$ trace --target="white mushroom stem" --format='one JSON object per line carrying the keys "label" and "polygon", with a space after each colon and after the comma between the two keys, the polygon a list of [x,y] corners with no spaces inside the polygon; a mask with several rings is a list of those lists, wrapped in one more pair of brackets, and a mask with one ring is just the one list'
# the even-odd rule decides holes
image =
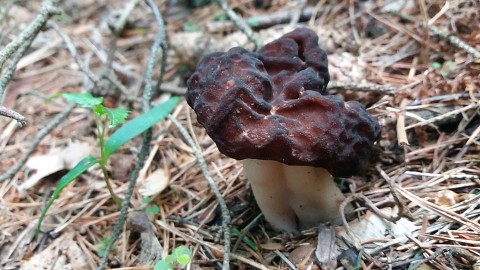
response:
{"label": "white mushroom stem", "polygon": [[345,198],[333,180],[333,178],[328,171],[322,168],[318,168],[306,166],[289,166],[276,161],[264,160],[247,159],[243,161],[245,175],[251,184],[252,190],[258,205],[267,220],[276,228],[284,231],[293,232],[299,229],[306,228],[317,225],[322,222],[331,221],[338,222],[339,218],[339,206]]}

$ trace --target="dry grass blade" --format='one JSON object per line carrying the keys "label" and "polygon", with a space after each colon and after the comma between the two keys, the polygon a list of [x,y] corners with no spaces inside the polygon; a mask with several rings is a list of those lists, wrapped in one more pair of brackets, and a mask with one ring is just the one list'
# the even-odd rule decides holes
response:
{"label": "dry grass blade", "polygon": [[400,194],[414,203],[419,206],[434,213],[438,214],[438,215],[455,221],[475,231],[480,231],[480,223],[476,222],[454,212],[444,208],[436,204],[430,202],[417,196],[401,187],[397,187]]}

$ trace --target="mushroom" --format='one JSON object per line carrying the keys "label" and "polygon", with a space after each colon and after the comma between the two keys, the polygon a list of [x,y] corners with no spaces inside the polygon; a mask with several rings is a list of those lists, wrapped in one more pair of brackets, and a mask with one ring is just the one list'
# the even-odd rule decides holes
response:
{"label": "mushroom", "polygon": [[299,28],[266,45],[256,53],[236,46],[227,52],[217,52],[206,55],[198,64],[196,70],[188,80],[187,102],[196,112],[198,121],[217,145],[220,152],[234,159],[243,160],[244,172],[251,185],[254,196],[265,218],[274,228],[290,232],[326,221],[338,220],[338,209],[344,197],[331,176],[348,177],[362,169],[365,165],[372,147],[380,132],[379,124],[360,103],[353,101],[343,102],[338,96],[326,94],[326,87],[329,81],[327,55],[318,47],[318,37],[311,29]]}

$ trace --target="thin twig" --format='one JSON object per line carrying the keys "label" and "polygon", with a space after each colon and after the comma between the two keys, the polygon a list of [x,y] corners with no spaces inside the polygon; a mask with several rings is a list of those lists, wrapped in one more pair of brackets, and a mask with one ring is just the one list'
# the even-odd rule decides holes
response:
{"label": "thin twig", "polygon": [[306,0],[298,0],[296,4],[297,4],[293,12],[289,12],[291,13],[290,23],[290,27],[293,27],[299,23],[301,15],[306,6],[307,2]]}
{"label": "thin twig", "polygon": [[393,262],[389,265],[392,267],[400,267],[405,265],[412,264],[410,268],[408,269],[416,269],[422,264],[430,261],[435,259],[441,255],[444,251],[443,249],[439,249],[434,253],[432,255],[422,259],[423,258],[415,258],[404,260]]}
{"label": "thin twig", "polygon": [[389,186],[390,191],[395,202],[398,208],[398,212],[396,217],[392,218],[390,221],[395,223],[396,221],[400,220],[402,216],[406,216],[413,219],[412,213],[410,211],[405,205],[405,203],[401,200],[399,195],[397,189],[396,181],[402,173],[401,172],[397,174],[396,178],[392,179],[388,176],[386,172],[382,169],[380,165],[377,165],[376,167],[382,177],[387,183]]}
{"label": "thin twig", "polygon": [[24,156],[9,170],[0,176],[0,182],[4,181],[10,178],[20,170],[24,165],[35,150],[43,138],[47,135],[65,119],[76,106],[72,104],[66,107],[62,112],[58,114],[41,130],[37,134],[29,148],[26,152]]}
{"label": "thin twig", "polygon": [[48,26],[52,27],[57,34],[62,38],[65,43],[68,50],[81,70],[94,85],[95,88],[98,88],[99,78],[94,74],[92,72],[85,63],[80,60],[75,46],[69,36],[65,34],[55,22],[48,22]]}
{"label": "thin twig", "polygon": [[[152,0],[147,0],[147,3],[151,8],[157,23],[158,30],[156,39],[154,41],[154,46],[152,47],[152,51],[155,55],[156,56],[160,47],[162,51],[161,59],[160,64],[161,62],[160,73],[156,85],[154,89],[150,89],[152,95],[158,93],[160,87],[163,81],[163,77],[165,73],[167,53],[168,47],[166,35],[164,22],[162,17],[158,9]],[[147,87],[151,88],[153,84],[152,78],[148,78],[146,82],[151,84]],[[152,65],[152,69],[155,61],[154,57],[152,63],[149,62],[148,64]],[[155,51],[153,51],[155,47]]]}
{"label": "thin twig", "polygon": [[226,14],[234,23],[247,37],[255,46],[255,50],[258,50],[262,45],[260,38],[253,31],[247,23],[229,7],[227,1],[225,0],[217,0],[217,2]]}
{"label": "thin twig", "polygon": [[388,85],[381,85],[370,83],[357,83],[353,82],[335,81],[330,81],[327,87],[327,89],[347,90],[358,91],[363,91],[381,93],[388,95],[392,95],[393,96],[395,94],[396,88],[392,86]]}
{"label": "thin twig", "polygon": [[427,26],[433,34],[441,36],[441,37],[446,39],[451,43],[457,47],[464,50],[465,51],[473,56],[478,59],[480,59],[480,52],[468,44],[464,41],[454,35],[447,32],[441,30],[435,26],[431,25]]}
{"label": "thin twig", "polygon": [[391,216],[384,213],[376,206],[364,195],[360,193],[356,193],[358,194],[353,194],[346,198],[341,204],[339,208],[340,216],[342,220],[343,225],[347,234],[352,238],[355,247],[359,250],[362,248],[360,242],[358,238],[352,231],[345,217],[345,209],[347,205],[356,200],[361,200],[365,202],[366,207],[379,217],[391,222],[395,223],[397,221],[401,218],[400,211],[394,216]]}
{"label": "thin twig", "polygon": [[123,85],[113,73],[108,73],[104,72],[106,73],[102,73],[101,78],[104,79],[108,80],[114,86],[122,93],[125,99],[126,100],[130,102],[136,102],[140,101],[140,99],[133,96],[127,88],[127,87]]}
{"label": "thin twig", "polygon": [[400,103],[399,108],[400,106],[400,110],[397,114],[397,121],[396,125],[397,137],[398,144],[402,146],[409,145],[407,134],[405,128],[405,108],[410,101],[407,99],[403,99]]}
{"label": "thin twig", "polygon": [[480,179],[480,176],[471,174],[455,174],[449,175],[451,174],[430,173],[422,172],[410,171],[406,171],[405,174],[416,176],[433,177],[447,177],[451,179],[467,179],[465,180],[472,179]]}
{"label": "thin twig", "polygon": [[463,100],[475,98],[480,98],[480,93],[476,93],[471,95],[467,93],[463,93],[461,94],[454,94],[442,95],[434,96],[422,99],[418,99],[411,102],[408,106],[412,106],[424,104],[434,103],[439,102],[443,102],[445,103],[449,101],[455,101],[461,99],[465,99]]}
{"label": "thin twig", "polygon": [[[428,25],[429,30],[432,34],[437,35],[445,39],[447,39],[450,43],[459,48],[462,49],[473,56],[474,57],[478,59],[480,59],[480,52],[470,45],[456,36],[448,32],[444,31],[433,25]],[[417,19],[413,17],[399,12],[393,12],[391,13],[402,18],[403,19],[413,22]]]}
{"label": "thin twig", "polygon": [[224,243],[223,270],[229,270],[230,245],[230,228],[229,230],[231,219],[230,214],[222,195],[213,179],[210,174],[204,158],[186,129],[174,118],[172,116],[168,116],[169,120],[176,126],[189,145],[192,149],[196,157],[199,164],[201,170],[211,189],[215,196],[220,206],[222,214],[222,228],[224,236]]}
{"label": "thin twig", "polygon": [[295,265],[283,254],[278,250],[275,250],[274,253],[281,258],[281,260],[285,262],[290,269],[295,270],[297,269]]}
{"label": "thin twig", "polygon": [[25,117],[19,113],[3,106],[0,106],[0,115],[3,116],[10,118],[11,118],[17,121],[20,127],[24,127],[25,126],[27,122]]}
{"label": "thin twig", "polygon": [[41,5],[41,8],[37,16],[34,21],[30,23],[20,35],[13,41],[8,44],[5,48],[0,51],[0,70],[4,64],[8,59],[14,53],[25,43],[37,35],[45,24],[50,18],[51,16],[60,14],[60,10],[55,6],[58,6],[61,1],[59,0],[44,0]]}
{"label": "thin twig", "polygon": [[406,130],[419,126],[429,125],[446,118],[460,114],[471,109],[475,109],[480,108],[480,104],[472,102],[472,103],[466,106],[459,109],[448,112],[428,119],[414,124],[408,125],[410,126],[405,127]]}
{"label": "thin twig", "polygon": [[28,50],[30,46],[34,39],[34,37],[27,39],[21,46],[11,61],[11,63],[8,67],[7,69],[2,75],[0,79],[0,104],[2,104],[5,96],[7,86],[16,70],[17,66],[18,63]]}
{"label": "thin twig", "polygon": [[6,5],[4,8],[4,11],[0,17],[0,26],[4,22],[9,13],[11,8],[18,2],[21,2],[18,0],[10,0]]}
{"label": "thin twig", "polygon": [[128,3],[124,9],[124,10],[118,19],[114,24],[109,24],[112,34],[110,41],[110,46],[109,44],[107,59],[105,67],[106,70],[110,71],[113,63],[116,50],[117,42],[118,38],[125,27],[125,26],[128,21],[129,16],[133,11],[140,1],[141,0],[133,0]]}

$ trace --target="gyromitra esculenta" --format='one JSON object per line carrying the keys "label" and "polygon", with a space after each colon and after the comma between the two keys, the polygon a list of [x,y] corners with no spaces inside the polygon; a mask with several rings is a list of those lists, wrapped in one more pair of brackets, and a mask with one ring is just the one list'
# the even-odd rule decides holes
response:
{"label": "gyromitra esculenta", "polygon": [[311,226],[338,218],[338,208],[344,197],[331,176],[350,176],[365,166],[372,146],[379,135],[380,129],[377,120],[370,116],[361,104],[355,101],[343,102],[339,97],[326,94],[326,87],[329,81],[327,55],[319,48],[317,35],[309,29],[299,28],[266,45],[259,52],[251,52],[239,47],[233,48],[226,52],[218,52],[207,55],[198,63],[196,70],[188,81],[187,102],[196,112],[198,121],[205,129],[224,155],[243,161],[244,171],[251,184],[254,196],[265,217],[275,228],[286,231],[295,231],[301,227]]}

